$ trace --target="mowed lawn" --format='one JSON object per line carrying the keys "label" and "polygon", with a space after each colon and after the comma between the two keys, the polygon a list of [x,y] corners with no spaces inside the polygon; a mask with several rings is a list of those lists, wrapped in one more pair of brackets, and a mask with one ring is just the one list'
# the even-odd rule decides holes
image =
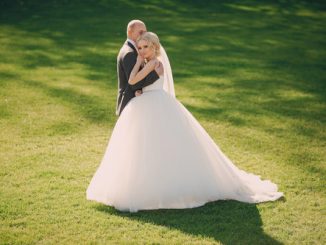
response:
{"label": "mowed lawn", "polygon": [[[0,244],[230,244],[326,244],[326,214],[325,175],[326,151],[326,30],[326,5],[321,1],[142,1],[106,1],[5,0],[0,3],[0,203]],[[277,184],[286,197],[275,202],[248,204],[235,201],[216,201],[195,209],[142,211],[132,214],[117,211],[113,208],[86,200],[86,189],[101,160],[116,121],[115,106],[117,91],[116,56],[125,39],[127,22],[135,18],[144,20],[149,30],[157,33],[170,58],[175,82],[176,96],[198,120],[230,159],[243,170],[257,174]]]}

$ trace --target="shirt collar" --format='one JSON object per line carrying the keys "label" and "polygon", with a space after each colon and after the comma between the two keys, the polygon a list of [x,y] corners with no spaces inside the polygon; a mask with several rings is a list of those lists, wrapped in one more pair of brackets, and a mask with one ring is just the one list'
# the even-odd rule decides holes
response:
{"label": "shirt collar", "polygon": [[127,41],[132,44],[135,48],[137,51],[136,43],[132,40],[128,38],[127,37]]}

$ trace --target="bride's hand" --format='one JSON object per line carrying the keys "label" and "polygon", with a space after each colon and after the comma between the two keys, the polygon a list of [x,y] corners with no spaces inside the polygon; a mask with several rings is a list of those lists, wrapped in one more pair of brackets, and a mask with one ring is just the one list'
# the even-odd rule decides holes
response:
{"label": "bride's hand", "polygon": [[140,55],[138,55],[137,58],[137,62],[138,64],[142,64],[144,61],[143,57]]}

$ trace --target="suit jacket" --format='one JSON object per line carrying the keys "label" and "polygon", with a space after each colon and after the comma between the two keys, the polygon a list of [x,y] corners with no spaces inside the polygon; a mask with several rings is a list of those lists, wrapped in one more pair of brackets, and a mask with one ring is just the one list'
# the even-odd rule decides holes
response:
{"label": "suit jacket", "polygon": [[116,115],[120,115],[124,108],[127,104],[135,95],[135,91],[138,90],[155,82],[159,77],[155,70],[149,73],[144,79],[133,85],[130,85],[128,82],[131,72],[133,68],[136,63],[138,54],[137,51],[133,45],[127,41],[126,41],[120,50],[117,59],[117,68],[119,88],[118,92],[116,110]]}

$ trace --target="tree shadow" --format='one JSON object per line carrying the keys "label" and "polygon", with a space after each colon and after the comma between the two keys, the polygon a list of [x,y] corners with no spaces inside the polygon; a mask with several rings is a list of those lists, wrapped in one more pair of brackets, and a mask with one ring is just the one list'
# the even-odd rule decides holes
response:
{"label": "tree shadow", "polygon": [[[4,0],[0,4],[0,23],[6,32],[4,36],[8,39],[6,50],[12,57],[2,56],[4,64],[17,65],[17,69],[1,72],[1,83],[14,78],[25,79],[24,75],[40,68],[48,67],[63,71],[67,69],[82,69],[81,76],[92,81],[94,87],[106,90],[111,98],[111,105],[102,98],[80,93],[73,89],[62,89],[53,87],[50,81],[38,82],[29,78],[25,82],[31,86],[42,88],[46,93],[76,110],[84,117],[94,123],[104,123],[108,120],[113,126],[115,99],[117,89],[116,70],[116,56],[121,45],[124,41],[126,24],[131,19],[141,17],[148,25],[149,30],[157,32],[170,57],[175,79],[177,97],[186,91],[188,97],[200,100],[201,104],[184,103],[191,112],[206,120],[227,122],[236,127],[250,126],[262,131],[275,134],[280,131],[255,122],[252,118],[265,117],[271,119],[277,118],[297,122],[285,130],[311,139],[326,140],[323,131],[326,119],[325,109],[326,89],[324,80],[325,74],[325,32],[323,26],[325,3],[321,1],[274,1],[268,0],[257,2],[248,0],[244,1],[183,1],[163,1],[158,7],[156,1],[121,1],[99,0],[92,3],[77,1]],[[299,94],[290,98],[288,94],[281,91],[288,91]],[[4,115],[10,115],[11,111],[5,110]],[[111,108],[111,117],[107,112]]]}
{"label": "tree shadow", "polygon": [[264,232],[262,228],[263,224],[258,210],[256,204],[248,204],[230,200],[226,201],[217,201],[208,203],[201,207],[189,209],[165,209],[141,211],[134,213],[121,212],[111,207],[100,204],[96,204],[95,209],[101,212],[116,216],[127,218],[138,221],[141,223],[148,223],[169,228],[178,230],[184,233],[198,237],[202,237],[211,239],[227,244],[273,244],[277,245],[282,243],[273,238]]}
{"label": "tree shadow", "polygon": [[58,100],[62,103],[73,105],[73,110],[81,114],[85,118],[94,123],[107,123],[112,122],[116,119],[114,115],[110,116],[109,111],[108,105],[104,103],[100,99],[95,96],[85,95],[78,91],[72,89],[66,88],[56,88],[40,82],[30,80],[23,83],[26,85],[34,88],[41,89],[45,93],[50,96]]}
{"label": "tree shadow", "polygon": [[[47,1],[35,0],[3,0],[0,4],[0,26],[4,32],[0,36],[9,40],[4,49],[13,57],[2,56],[1,63],[17,65],[17,69],[5,71],[1,74],[1,85],[13,79],[23,80],[27,85],[42,91],[59,102],[70,107],[91,123],[114,123],[115,119],[113,99],[110,105],[105,99],[83,93],[77,90],[52,86],[51,81],[41,82],[29,78],[25,80],[25,74],[43,67],[52,67],[58,69],[73,69],[69,65],[79,64],[87,71],[80,76],[95,81],[94,85],[115,95],[117,90],[116,69],[116,56],[121,45],[125,39],[125,29],[129,19],[140,18],[146,22],[150,31],[157,32],[170,57],[175,79],[177,96],[184,91],[192,91],[191,97],[200,94],[203,105],[188,103],[184,104],[189,110],[205,120],[227,122],[236,127],[250,126],[274,135],[286,137],[291,133],[306,136],[310,140],[314,138],[322,142],[325,138],[320,125],[325,122],[325,111],[326,87],[324,82],[325,72],[325,43],[324,18],[320,13],[326,9],[324,1],[303,1],[265,0],[260,2],[248,0],[215,1],[211,0],[175,1],[170,0],[162,1],[158,7],[157,1],[118,1],[102,0],[89,2],[85,1],[51,0]],[[256,206],[232,201],[218,201],[199,208],[188,210],[168,210],[144,211],[134,214],[121,213],[112,208],[101,206],[96,207],[102,212],[139,221],[173,228],[192,235],[208,237],[227,244],[281,244],[276,240],[264,233],[262,221]],[[262,124],[248,121],[249,117],[261,116],[291,120],[297,120],[301,123],[285,129],[287,134],[277,128],[268,128]],[[293,164],[300,165],[315,176],[326,176],[322,168],[308,164],[313,156],[304,152],[290,152]],[[280,90],[297,92],[308,96],[288,98],[286,94],[280,95]],[[69,124],[53,125],[52,132],[70,130]],[[8,117],[14,112],[0,108],[0,115]],[[247,77],[249,73],[266,74],[263,78]],[[273,79],[274,74],[285,79]],[[191,81],[196,77],[202,77],[202,80]],[[206,78],[216,80],[207,83]],[[320,124],[312,128],[315,122]],[[205,95],[201,90],[206,88]],[[263,97],[264,101],[256,102]]]}
{"label": "tree shadow", "polygon": [[[117,87],[116,72],[116,56],[121,45],[124,41],[126,24],[131,19],[141,17],[147,24],[149,30],[157,32],[169,55],[177,88],[176,95],[186,93],[187,98],[198,100],[202,103],[185,102],[186,107],[198,117],[213,122],[219,121],[229,123],[236,127],[250,127],[278,136],[289,136],[279,128],[272,128],[254,120],[263,117],[267,120],[283,119],[274,122],[281,124],[285,121],[293,121],[293,124],[284,129],[294,135],[298,134],[309,140],[313,138],[321,141],[325,141],[324,127],[326,119],[325,101],[326,97],[325,74],[325,32],[323,26],[325,3],[321,1],[274,1],[268,0],[257,2],[248,0],[244,1],[233,0],[229,1],[175,1],[165,0],[158,6],[156,1],[119,1],[101,0],[90,3],[78,1],[5,0],[0,3],[0,22],[5,32],[4,36],[8,41],[5,51],[13,57],[2,56],[2,63],[13,65],[17,65],[17,69],[9,69],[1,73],[1,84],[8,84],[7,80],[18,78],[27,84],[41,89],[49,95],[80,113],[84,118],[94,123],[114,123],[115,119],[114,110]],[[66,89],[56,88],[48,78],[45,82],[23,77],[27,73],[31,75],[35,69],[53,67],[59,72],[69,69],[83,70],[79,74],[92,82],[92,86],[105,90],[111,97],[111,104],[103,98],[82,93],[75,89]],[[308,159],[294,152],[294,159]],[[2,113],[7,116],[14,113],[6,109]],[[290,97],[287,91],[298,94]]]}
{"label": "tree shadow", "polygon": [[[232,75],[240,70],[245,70],[264,73],[265,69],[276,72],[280,70],[286,72],[288,67],[291,74],[298,72],[307,79],[315,72],[325,68],[318,56],[304,62],[296,56],[310,58],[306,55],[314,52],[312,45],[307,42],[312,35],[318,48],[325,42],[320,38],[321,26],[321,18],[318,14],[325,7],[320,0],[308,5],[306,1],[287,2],[283,1],[264,1],[257,3],[250,1],[164,1],[158,8],[156,2],[140,1],[136,3],[131,1],[115,2],[108,0],[95,1],[92,5],[76,1],[53,1],[42,2],[38,0],[28,1],[22,0],[6,1],[1,2],[0,19],[1,23],[15,28],[20,31],[10,33],[16,38],[12,44],[13,53],[17,50],[29,51],[15,59],[15,63],[31,70],[41,67],[54,67],[62,69],[76,63],[84,65],[89,72],[83,75],[88,79],[95,80],[100,87],[110,84],[110,88],[116,87],[116,56],[120,46],[125,39],[125,28],[129,19],[140,16],[148,23],[149,29],[158,33],[169,54],[175,77],[176,84],[182,89],[196,89],[195,84],[187,81],[195,76],[204,76],[200,83],[205,86],[205,77],[215,78],[224,77],[230,80],[230,86],[234,86],[239,91],[244,90],[248,84],[245,79]],[[310,90],[311,94],[325,100],[325,88],[320,77],[313,80],[296,82],[290,87],[303,91]],[[305,9],[310,12],[306,15],[298,15],[298,11]],[[215,81],[210,85],[215,92],[218,85]],[[35,41],[26,40],[22,37],[35,37]],[[273,86],[268,86],[269,90],[277,89],[278,83]],[[257,91],[264,94],[266,88],[261,87]],[[259,86],[261,81],[254,80],[252,84]],[[235,124],[242,125],[239,121],[235,120]],[[190,12],[196,13],[190,16],[186,13]],[[305,70],[311,70],[307,76]],[[43,43],[44,38],[49,41]]]}

